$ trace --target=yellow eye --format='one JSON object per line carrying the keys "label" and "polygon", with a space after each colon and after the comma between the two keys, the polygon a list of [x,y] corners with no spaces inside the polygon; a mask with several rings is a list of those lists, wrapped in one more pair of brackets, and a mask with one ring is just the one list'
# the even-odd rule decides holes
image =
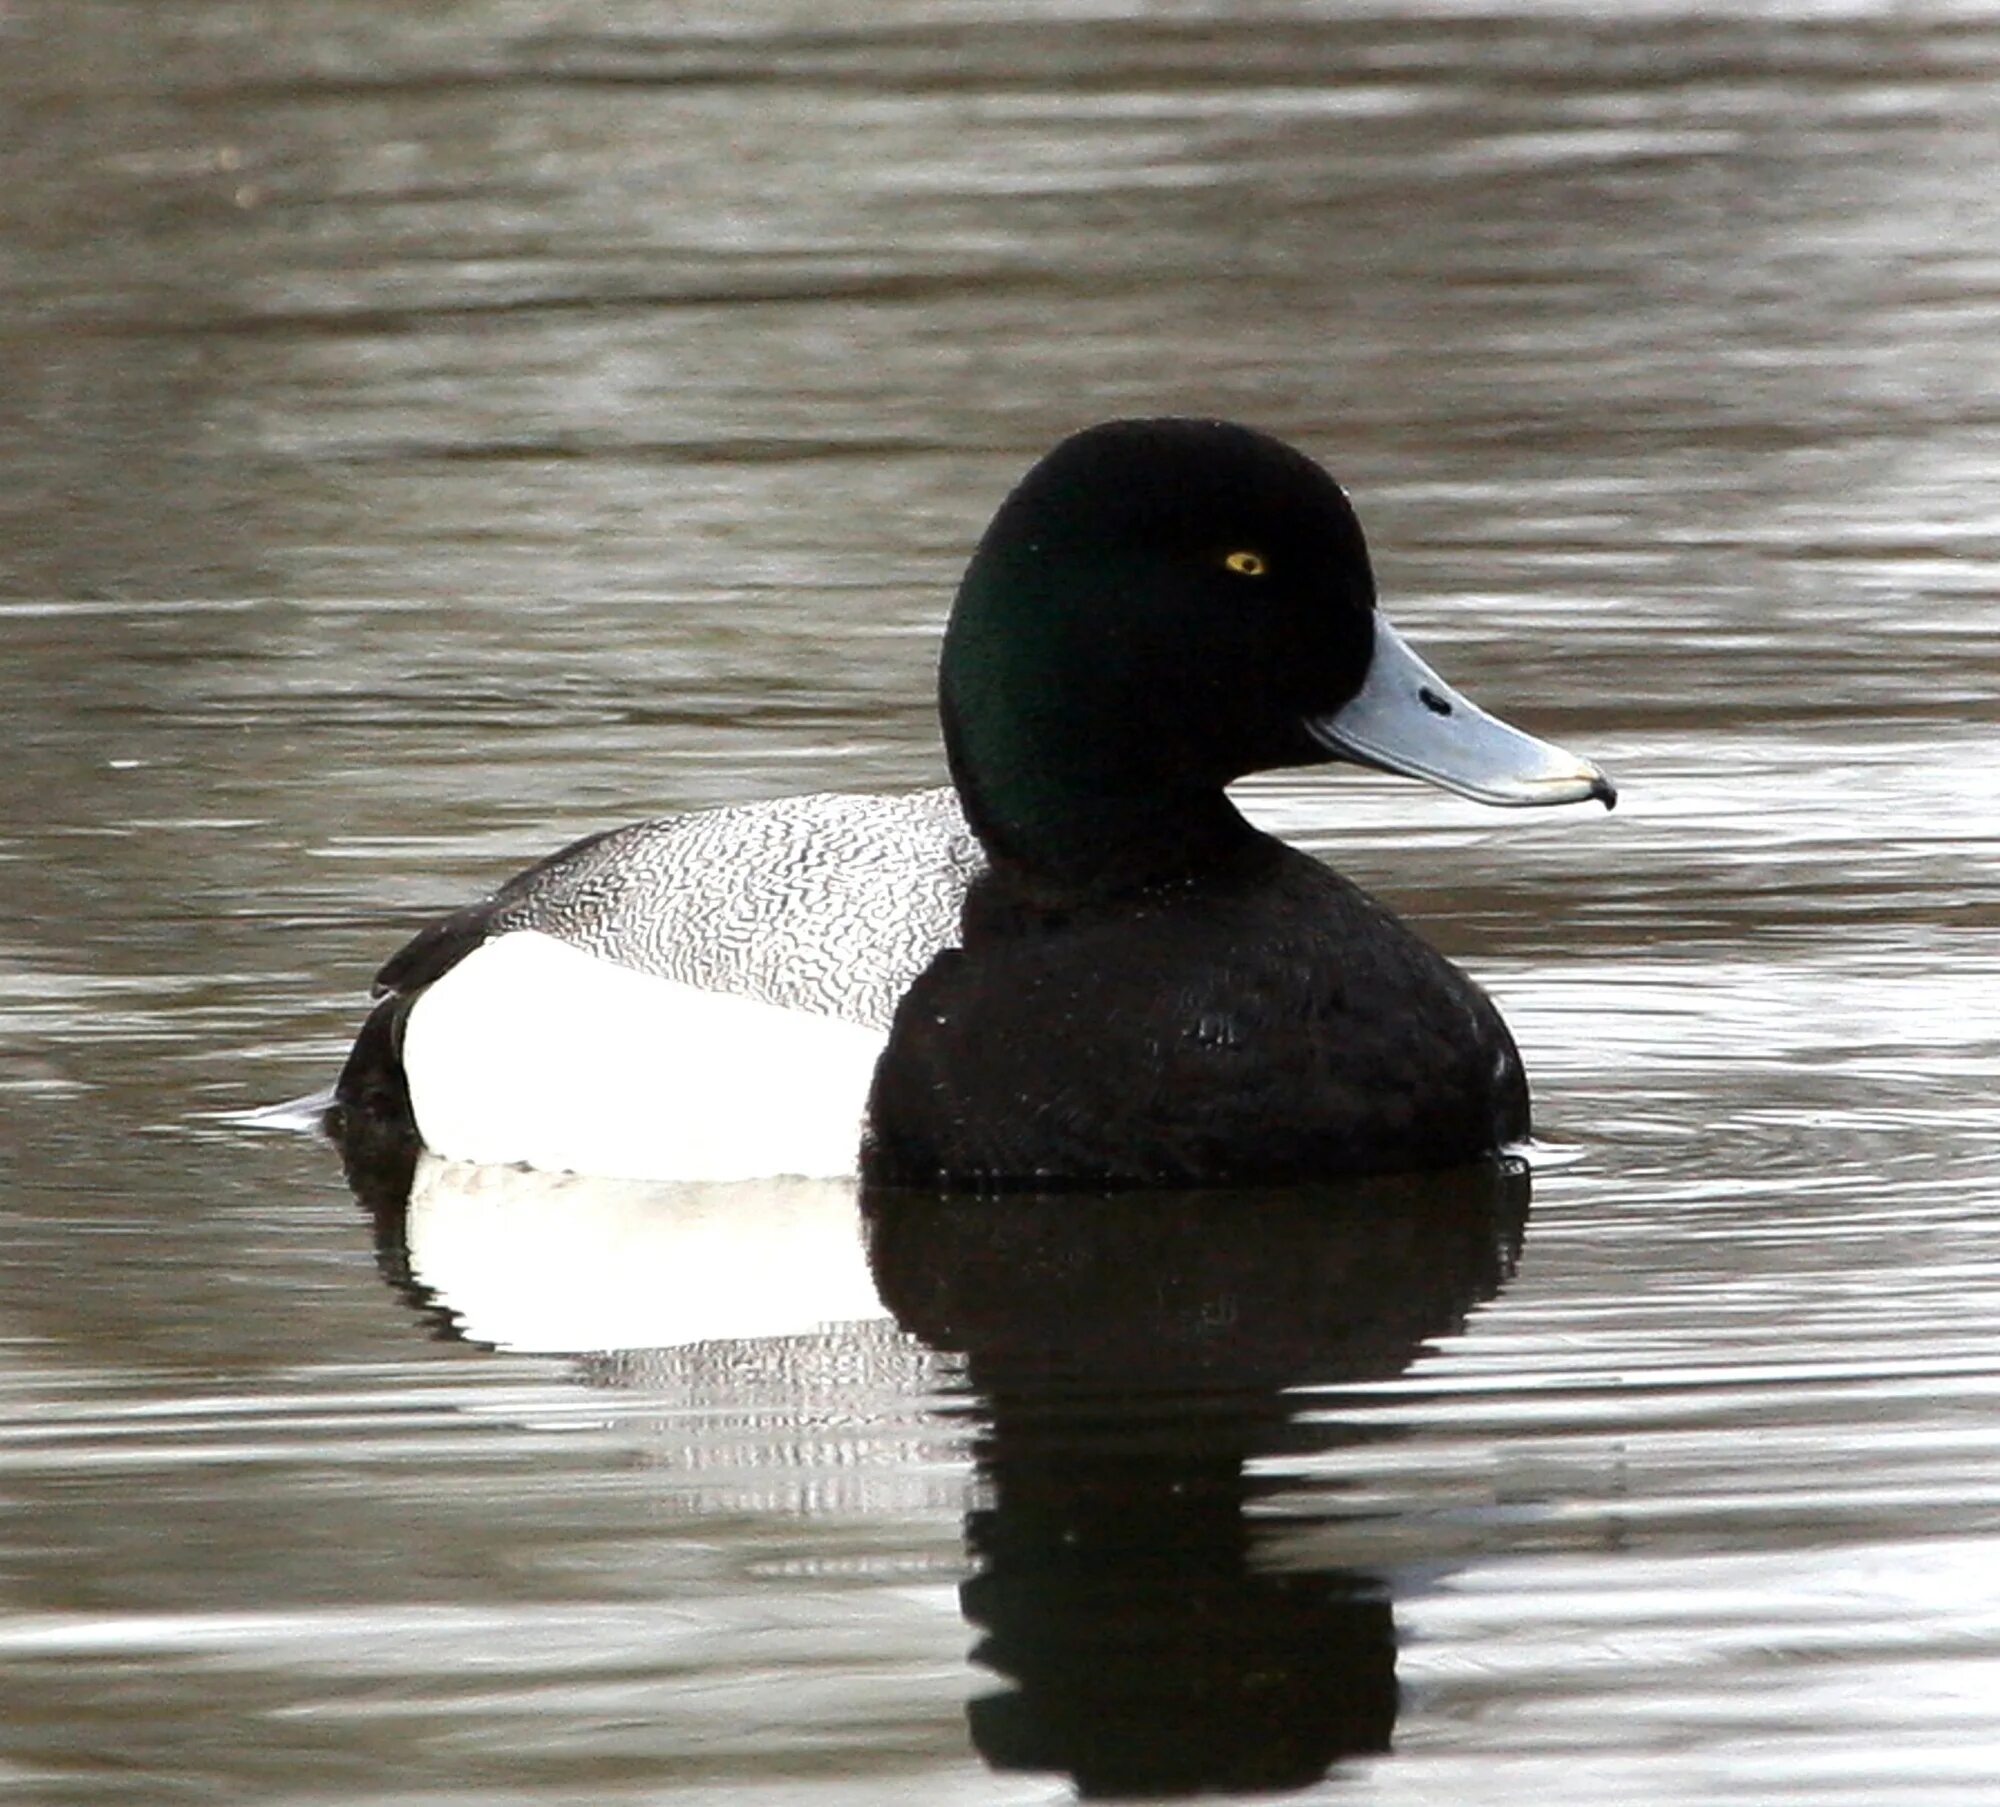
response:
{"label": "yellow eye", "polygon": [[1229,552],[1223,561],[1227,569],[1237,574],[1254,577],[1264,575],[1268,568],[1266,559],[1258,552],[1246,549]]}

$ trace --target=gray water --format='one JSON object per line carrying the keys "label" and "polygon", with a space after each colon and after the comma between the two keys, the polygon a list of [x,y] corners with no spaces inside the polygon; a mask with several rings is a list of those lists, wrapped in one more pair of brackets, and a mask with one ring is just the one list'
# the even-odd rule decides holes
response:
{"label": "gray water", "polygon": [[[2000,12],[1979,5],[1239,6],[264,4],[16,6],[0,20],[0,1795],[29,1802],[990,1802],[1195,1788],[1371,1803],[2000,1802],[2000,776],[1994,755],[2000,623]],[[804,790],[936,782],[932,647],[957,569],[1004,487],[1065,430],[1119,412],[1242,417],[1309,447],[1355,495],[1391,615],[1471,695],[1611,768],[1621,809],[1517,817],[1352,772],[1246,786],[1251,809],[1395,903],[1493,988],[1523,1044],[1539,1099],[1533,1175],[1472,1189],[878,1220],[868,1267],[847,1198],[766,1195],[739,1217],[675,1195],[512,1195],[447,1171],[372,1218],[321,1141],[243,1129],[228,1114],[327,1083],[379,962],[415,924],[576,833],[642,814]]]}

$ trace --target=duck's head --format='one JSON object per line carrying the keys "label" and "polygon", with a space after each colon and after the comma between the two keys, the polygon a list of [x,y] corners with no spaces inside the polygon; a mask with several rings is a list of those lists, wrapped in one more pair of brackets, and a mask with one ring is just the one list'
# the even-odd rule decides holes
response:
{"label": "duck's head", "polygon": [[1003,503],[968,567],[947,630],[941,667],[941,709],[952,770],[974,827],[997,859],[1072,866],[1102,846],[1108,859],[1157,858],[1215,831],[1223,785],[1254,771],[1343,760],[1410,775],[1487,803],[1526,806],[1616,797],[1596,765],[1503,724],[1462,698],[1417,656],[1378,613],[1365,539],[1344,492],[1313,460],[1268,435],[1218,421],[1155,419],[1110,422],[1071,436],[1034,467]]}

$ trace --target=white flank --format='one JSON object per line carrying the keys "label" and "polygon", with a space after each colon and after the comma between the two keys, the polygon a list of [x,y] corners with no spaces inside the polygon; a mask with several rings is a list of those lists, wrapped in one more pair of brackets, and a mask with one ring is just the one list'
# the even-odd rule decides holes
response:
{"label": "white flank", "polygon": [[406,1234],[412,1273],[452,1312],[465,1335],[500,1348],[536,1353],[578,1353],[801,1335],[829,1325],[879,1319],[885,1315],[869,1275],[854,1181],[786,1179],[720,1185],[617,1180],[443,1161],[427,1154],[418,1164],[409,1199]]}
{"label": "white flank", "polygon": [[641,1179],[727,1181],[782,1176],[834,1177],[854,1174],[868,1087],[885,1039],[884,1031],[634,972],[535,931],[517,931],[482,944],[434,984],[412,1005],[402,1055],[418,1127],[428,1149],[459,1160]]}

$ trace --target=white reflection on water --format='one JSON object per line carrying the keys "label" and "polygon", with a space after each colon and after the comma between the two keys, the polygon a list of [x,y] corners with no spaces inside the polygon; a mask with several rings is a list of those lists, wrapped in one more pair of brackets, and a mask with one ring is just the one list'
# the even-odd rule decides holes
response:
{"label": "white reflection on water", "polygon": [[854,1181],[781,1179],[725,1184],[643,1183],[450,1162],[425,1154],[417,1164],[404,1227],[411,1273],[471,1341],[523,1352],[595,1352],[785,1337],[886,1316],[869,1274]]}

